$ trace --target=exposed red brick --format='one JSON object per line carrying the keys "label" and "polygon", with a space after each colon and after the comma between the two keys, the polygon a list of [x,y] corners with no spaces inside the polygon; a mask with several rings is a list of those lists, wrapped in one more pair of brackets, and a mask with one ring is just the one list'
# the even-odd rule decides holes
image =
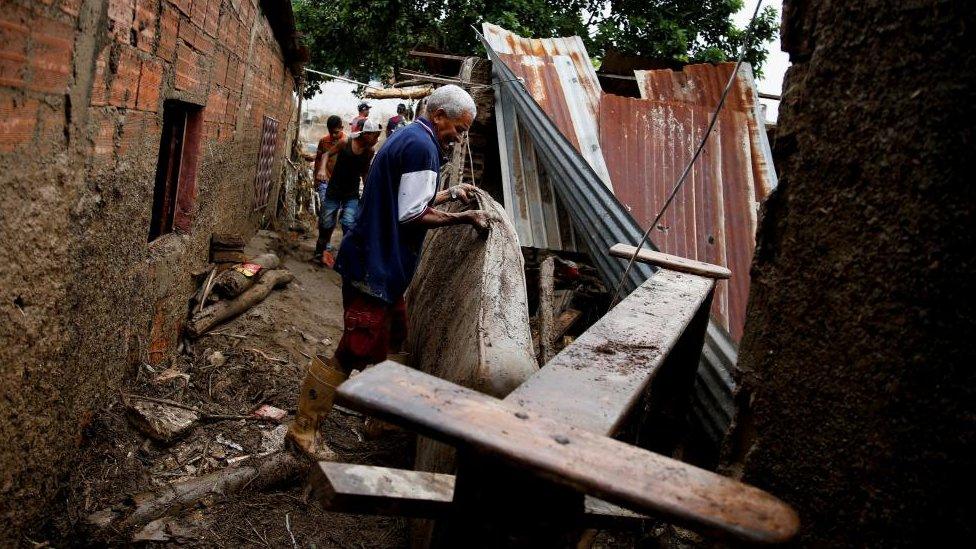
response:
{"label": "exposed red brick", "polygon": [[190,17],[195,26],[201,29],[204,29],[206,18],[208,0],[193,0],[190,13]]}
{"label": "exposed red brick", "polygon": [[29,33],[28,26],[29,14],[21,8],[5,6],[0,14],[0,85],[19,87],[23,86],[26,72],[28,39]]}
{"label": "exposed red brick", "polygon": [[204,120],[207,122],[222,122],[226,110],[227,100],[227,92],[218,86],[212,86],[204,112]]}
{"label": "exposed red brick", "polygon": [[200,91],[205,86],[204,75],[204,71],[202,66],[203,60],[200,55],[194,50],[181,42],[178,47],[175,68],[176,77],[175,82],[177,90],[196,91]]}
{"label": "exposed red brick", "polygon": [[91,106],[103,106],[108,104],[108,88],[107,77],[109,69],[109,58],[111,51],[111,47],[105,47],[101,52],[96,59],[95,74],[92,85],[92,91],[90,103]]}
{"label": "exposed red brick", "polygon": [[65,23],[44,17],[37,17],[31,24],[31,47],[28,61],[31,75],[30,87],[38,91],[50,93],[65,93],[71,72],[71,60],[73,48],[73,27]]}
{"label": "exposed red brick", "polygon": [[156,148],[159,132],[158,115],[154,113],[135,111],[129,111],[124,115],[119,150],[120,157],[129,156],[133,154],[144,154]]}
{"label": "exposed red brick", "polygon": [[157,52],[158,56],[170,62],[174,61],[180,18],[178,12],[173,9],[169,5],[164,3],[161,10],[159,40]]}
{"label": "exposed red brick", "polygon": [[136,105],[137,109],[154,112],[157,112],[159,108],[159,93],[162,82],[163,70],[163,63],[157,60],[145,60],[142,64],[138,89],[138,95]]}
{"label": "exposed red brick", "polygon": [[228,97],[224,120],[228,124],[232,125],[236,124],[236,119],[238,107],[238,99],[236,95],[232,95]]}
{"label": "exposed red brick", "polygon": [[155,303],[152,324],[150,330],[150,343],[148,351],[148,362],[154,366],[158,365],[168,358],[170,350],[175,344],[177,335],[167,320],[165,300],[161,299]]}
{"label": "exposed red brick", "polygon": [[227,74],[228,62],[228,55],[223,51],[217,51],[213,57],[213,68],[211,77],[211,81],[213,84],[224,85]]}
{"label": "exposed red brick", "polygon": [[156,21],[159,10],[159,0],[137,0],[135,11],[135,17],[133,25],[136,31],[136,46],[141,50],[147,52],[151,52],[154,44],[156,32]]}
{"label": "exposed red brick", "polygon": [[[222,0],[209,0],[207,7],[206,19],[204,27],[206,33],[214,38],[217,34],[220,14],[220,8]],[[197,0],[203,2],[207,0]]]}
{"label": "exposed red brick", "polygon": [[92,141],[92,154],[95,161],[95,165],[100,169],[105,169],[109,167],[109,163],[114,160],[114,156],[115,146],[114,142],[117,126],[117,122],[113,113],[106,112],[101,109],[92,109],[90,118],[93,126]]}
{"label": "exposed red brick", "polygon": [[213,41],[202,32],[196,25],[188,23],[184,20],[179,29],[179,37],[186,43],[198,51],[208,56],[213,53]]}
{"label": "exposed red brick", "polygon": [[185,15],[189,16],[191,8],[192,0],[166,0],[174,6],[181,12]]}
{"label": "exposed red brick", "polygon": [[120,107],[133,108],[136,100],[141,68],[141,62],[133,48],[125,46],[121,49],[117,68],[110,87],[109,104]]}
{"label": "exposed red brick", "polygon": [[113,36],[116,41],[123,43],[130,43],[130,34],[133,24],[135,12],[135,0],[109,0],[108,9],[108,32]]}
{"label": "exposed red brick", "polygon": [[18,97],[14,92],[0,90],[0,152],[10,152],[32,140],[37,121],[38,101],[33,99],[26,99]]}

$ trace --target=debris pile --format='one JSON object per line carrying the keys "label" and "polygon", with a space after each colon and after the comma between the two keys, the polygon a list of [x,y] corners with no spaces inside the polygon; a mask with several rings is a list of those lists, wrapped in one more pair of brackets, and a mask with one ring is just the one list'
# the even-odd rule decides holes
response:
{"label": "debris pile", "polygon": [[[197,338],[219,324],[238,315],[264,300],[274,289],[283,287],[295,279],[287,269],[279,268],[281,263],[277,255],[273,253],[262,254],[249,261],[245,260],[242,247],[239,263],[219,263],[214,267],[194,298],[195,306],[191,308],[191,318],[187,325],[187,334],[193,338]],[[212,240],[211,254],[213,258],[231,257],[225,251],[214,247],[218,241]],[[220,243],[231,241],[225,234]]]}

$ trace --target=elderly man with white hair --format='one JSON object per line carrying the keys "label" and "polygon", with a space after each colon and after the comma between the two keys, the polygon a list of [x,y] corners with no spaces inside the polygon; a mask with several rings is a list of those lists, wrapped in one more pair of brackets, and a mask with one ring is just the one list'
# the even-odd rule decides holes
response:
{"label": "elderly man with white hair", "polygon": [[468,223],[481,231],[488,230],[489,219],[482,210],[470,210],[454,213],[433,208],[450,200],[470,201],[471,186],[462,184],[440,192],[436,190],[443,154],[471,125],[476,114],[475,102],[467,92],[454,84],[436,89],[427,100],[426,115],[394,133],[377,153],[368,173],[355,225],[343,238],[334,269],[343,276],[344,332],[333,357],[313,359],[301,388],[297,416],[289,428],[288,438],[302,451],[319,460],[334,459],[334,453],[319,439],[318,426],[331,409],[336,388],[352,371],[386,360],[388,353],[398,352],[406,334],[406,312],[403,296],[415,272],[424,238],[428,229]]}

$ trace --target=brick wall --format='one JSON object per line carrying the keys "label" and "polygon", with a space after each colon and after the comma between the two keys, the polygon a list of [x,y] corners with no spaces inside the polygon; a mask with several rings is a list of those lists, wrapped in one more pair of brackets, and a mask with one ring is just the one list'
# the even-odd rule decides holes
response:
{"label": "brick wall", "polygon": [[[205,267],[211,232],[253,233],[262,212],[253,209],[253,188],[263,115],[279,119],[278,158],[285,152],[294,129],[294,79],[257,0],[0,0],[0,211],[0,316],[9,320],[0,323],[0,398],[6,409],[0,427],[0,540],[22,540],[24,535],[51,532],[72,496],[71,461],[84,450],[79,419],[104,406],[140,362],[164,363],[173,355],[195,283],[190,274]],[[189,230],[147,243],[164,102],[171,98],[203,107],[203,133],[196,183],[196,202]]]}

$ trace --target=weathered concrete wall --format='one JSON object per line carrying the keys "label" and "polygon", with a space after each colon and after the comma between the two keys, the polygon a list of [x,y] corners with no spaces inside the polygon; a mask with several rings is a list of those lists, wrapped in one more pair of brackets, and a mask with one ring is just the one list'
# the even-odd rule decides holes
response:
{"label": "weathered concrete wall", "polygon": [[976,136],[971,122],[976,116],[976,68],[971,51],[976,14],[968,2],[789,2],[785,4],[783,43],[794,64],[788,73],[775,147],[781,185],[765,206],[753,268],[750,306],[739,358],[742,411],[728,467],[797,507],[803,524],[799,545],[830,547],[951,546],[949,540],[971,539],[976,530],[972,490],[976,459],[976,315],[970,303],[975,292],[976,255],[971,237],[976,216],[976,192],[969,165]]}
{"label": "weathered concrete wall", "polygon": [[[215,232],[253,233],[263,211],[254,212],[253,189],[263,115],[279,119],[278,156],[288,148],[294,82],[257,0],[53,0],[42,2],[0,0],[0,243],[0,403],[0,540],[20,540],[25,533],[42,530],[45,517],[57,512],[58,495],[76,454],[84,451],[82,432],[88,421],[140,361],[159,365],[174,352],[194,284],[190,273],[207,265],[209,236]],[[177,99],[204,107],[203,135],[192,224],[185,234],[171,233],[147,244],[157,159],[161,137],[163,100]]]}

